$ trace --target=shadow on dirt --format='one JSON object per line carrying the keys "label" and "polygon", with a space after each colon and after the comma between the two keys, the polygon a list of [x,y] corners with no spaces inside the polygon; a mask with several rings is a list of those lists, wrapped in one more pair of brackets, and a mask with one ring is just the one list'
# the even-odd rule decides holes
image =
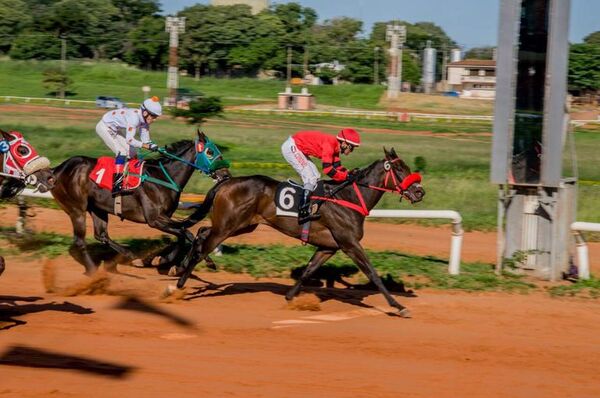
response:
{"label": "shadow on dirt", "polygon": [[52,352],[34,348],[22,346],[13,346],[0,356],[0,365],[5,365],[26,367],[33,368],[44,368],[70,370],[104,376],[114,378],[125,378],[134,369],[133,367],[100,361],[89,358]]}
{"label": "shadow on dirt", "polygon": [[92,309],[83,307],[69,302],[57,303],[53,302],[36,304],[16,304],[19,302],[33,303],[43,299],[40,297],[0,296],[0,331],[10,329],[14,327],[26,324],[28,322],[15,318],[38,312],[51,311],[69,312],[76,314],[91,314],[95,312]]}
{"label": "shadow on dirt", "polygon": [[116,309],[140,312],[150,314],[162,317],[180,326],[191,328],[195,327],[194,323],[185,318],[164,310],[160,308],[135,297],[126,297],[114,307]]}
{"label": "shadow on dirt", "polygon": [[[381,294],[371,282],[364,284],[352,284],[342,279],[357,272],[356,268],[352,266],[345,267],[324,266],[302,287],[301,292],[315,294],[322,302],[333,300],[365,308],[374,308],[362,302],[367,297],[374,294]],[[198,278],[193,278],[207,285],[192,288],[184,300],[192,300],[207,297],[214,297],[248,293],[269,292],[283,296],[290,290],[291,286],[273,282],[249,282],[217,284]],[[407,297],[417,297],[413,291],[405,289],[404,284],[393,279],[390,275],[386,275],[382,280],[384,284],[392,294]],[[292,277],[302,275],[303,267],[292,270]],[[345,286],[344,289],[333,288],[335,281]],[[321,279],[325,280],[326,287],[324,289]]]}

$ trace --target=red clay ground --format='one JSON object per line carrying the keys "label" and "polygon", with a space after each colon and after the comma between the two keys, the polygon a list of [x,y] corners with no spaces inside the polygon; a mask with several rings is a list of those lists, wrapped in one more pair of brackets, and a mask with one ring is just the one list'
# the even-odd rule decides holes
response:
{"label": "red clay ground", "polygon": [[[68,297],[57,293],[46,293],[40,275],[45,261],[9,256],[5,273],[0,280],[0,361],[13,364],[0,367],[0,396],[5,397],[356,397],[598,397],[600,393],[597,370],[600,366],[600,302],[580,299],[551,299],[546,294],[466,293],[419,290],[415,297],[397,297],[414,315],[408,320],[384,315],[385,302],[380,295],[334,289],[313,290],[324,300],[318,313],[287,309],[282,295],[292,282],[286,279],[260,279],[224,273],[204,273],[196,275],[219,286],[207,290],[200,280],[190,280],[187,299],[168,304],[158,302],[159,293],[173,280],[150,269],[119,268],[130,276],[114,275],[109,286],[99,286],[112,294]],[[447,256],[449,230],[368,223],[364,246]],[[463,259],[494,261],[495,234],[466,234]],[[60,211],[40,210],[32,225],[38,230],[70,231],[69,221]],[[75,366],[76,370],[34,368],[34,363],[43,360],[41,354],[8,355],[16,345],[79,358],[48,360],[51,365]],[[82,279],[80,266],[67,257],[54,261],[59,289]],[[147,227],[114,222],[113,236],[153,236]],[[95,366],[92,360],[106,363],[95,368],[124,372],[121,378],[81,371]],[[274,235],[265,230],[244,239],[256,243],[268,243]],[[15,208],[0,211],[1,225],[13,225]],[[142,302],[118,294],[136,295]]]}

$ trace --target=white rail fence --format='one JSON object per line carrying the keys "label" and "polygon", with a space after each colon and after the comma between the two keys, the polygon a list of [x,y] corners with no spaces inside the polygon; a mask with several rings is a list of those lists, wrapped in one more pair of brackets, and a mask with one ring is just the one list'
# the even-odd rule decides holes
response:
{"label": "white rail fence", "polygon": [[600,232],[600,223],[580,222],[575,222],[571,224],[571,229],[575,237],[578,262],[579,279],[589,279],[590,275],[589,258],[588,247],[584,237],[581,231],[596,232]]}
{"label": "white rail fence", "polygon": [[[460,263],[463,237],[464,233],[462,226],[462,217],[458,212],[450,210],[383,210],[375,209],[370,212],[369,218],[393,218],[416,219],[450,219],[452,223],[452,230],[448,271],[450,275],[458,275],[460,272]],[[52,199],[51,193],[42,193],[29,189],[25,189],[19,196],[39,198]],[[17,233],[23,233],[25,224],[26,211],[20,211],[20,215],[17,221]]]}

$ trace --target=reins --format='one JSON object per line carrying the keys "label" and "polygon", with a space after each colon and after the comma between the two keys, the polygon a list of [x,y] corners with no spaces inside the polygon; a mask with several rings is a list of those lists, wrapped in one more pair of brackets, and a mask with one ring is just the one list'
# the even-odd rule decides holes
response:
{"label": "reins", "polygon": [[[349,185],[350,181],[344,182],[331,191],[325,197],[317,196],[311,196],[319,202],[328,201],[351,209],[366,217],[369,215],[369,211],[364,200],[364,198],[358,186],[362,186],[374,190],[393,193],[397,193],[401,195],[413,184],[421,182],[421,177],[419,173],[411,173],[399,182],[394,172],[391,164],[401,159],[398,158],[390,161],[386,160],[384,164],[384,169],[386,172],[383,187],[356,183],[358,182],[352,180],[352,185],[361,205],[345,200],[336,198],[333,196],[342,189]],[[390,178],[394,185],[394,189],[387,188]]]}

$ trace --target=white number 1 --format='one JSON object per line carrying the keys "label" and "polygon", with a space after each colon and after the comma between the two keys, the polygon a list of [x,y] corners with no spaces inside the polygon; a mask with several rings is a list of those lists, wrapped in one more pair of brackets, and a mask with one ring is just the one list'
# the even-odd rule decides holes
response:
{"label": "white number 1", "polygon": [[97,177],[95,182],[98,184],[100,184],[103,178],[103,176],[106,170],[105,168],[101,168],[103,169],[99,169],[96,173]]}

